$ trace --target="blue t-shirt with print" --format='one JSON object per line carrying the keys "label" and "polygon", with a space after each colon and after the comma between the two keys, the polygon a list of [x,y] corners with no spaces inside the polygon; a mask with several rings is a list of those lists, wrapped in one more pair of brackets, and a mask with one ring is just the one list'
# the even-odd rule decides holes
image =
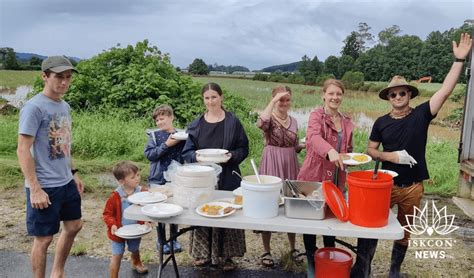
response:
{"label": "blue t-shirt with print", "polygon": [[[70,106],[64,100],[56,101],[48,97],[43,93],[39,93],[28,101],[24,105],[20,112],[19,127],[18,133],[23,135],[34,136],[34,141],[31,150],[35,163],[35,170],[38,181],[42,188],[47,188],[63,186],[69,183],[73,178],[71,171],[71,125]],[[25,186],[29,188],[29,185],[25,179]]]}

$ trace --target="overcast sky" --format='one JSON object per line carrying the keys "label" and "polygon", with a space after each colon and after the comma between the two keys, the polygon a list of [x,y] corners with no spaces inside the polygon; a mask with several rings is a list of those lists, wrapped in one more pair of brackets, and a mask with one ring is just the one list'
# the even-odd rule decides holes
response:
{"label": "overcast sky", "polygon": [[16,52],[28,52],[46,55],[62,54],[82,58],[89,58],[119,43],[125,45],[146,39],[161,50],[170,54],[172,63],[177,66],[186,67],[197,57],[202,58],[207,64],[242,65],[254,70],[273,65],[299,61],[304,54],[324,60],[330,55],[339,56],[345,37],[357,28],[359,22],[365,22],[372,28],[371,33],[376,36],[383,29],[395,24],[400,26],[403,34],[418,35],[423,41],[432,30],[442,31],[461,26],[465,20],[474,18],[473,0],[435,0],[431,1],[415,0],[377,0],[367,1],[347,0],[343,1],[293,0],[284,1],[276,0],[210,0],[204,1],[164,0],[0,0],[0,46],[13,47]]}

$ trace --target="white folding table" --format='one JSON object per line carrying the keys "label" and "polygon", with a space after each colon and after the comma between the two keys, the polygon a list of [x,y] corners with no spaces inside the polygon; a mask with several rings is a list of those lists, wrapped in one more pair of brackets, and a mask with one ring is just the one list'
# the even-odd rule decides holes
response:
{"label": "white folding table", "polygon": [[[173,243],[173,239],[184,233],[197,227],[209,227],[222,228],[243,229],[278,232],[324,235],[342,237],[365,238],[396,240],[403,238],[404,233],[402,228],[394,214],[390,211],[389,216],[388,225],[380,228],[368,228],[355,225],[349,222],[341,222],[331,214],[323,220],[310,220],[291,218],[285,217],[283,205],[280,207],[278,216],[270,219],[257,219],[244,216],[243,211],[239,210],[233,214],[226,217],[218,218],[210,218],[204,217],[196,213],[194,209],[185,209],[181,215],[169,218],[161,219],[150,218],[142,214],[140,205],[131,205],[124,212],[124,217],[131,220],[148,221],[158,221],[158,233],[160,238],[165,242],[170,242],[170,249],[171,253],[167,259],[163,262],[163,243],[159,251],[160,263],[158,274],[160,278],[162,269],[170,260],[172,260],[176,276],[179,277],[176,261],[174,256]],[[179,230],[177,234],[171,235],[169,239],[165,239],[165,224],[173,224],[190,226]],[[217,199],[233,197],[232,192],[216,190],[213,197]],[[172,197],[166,201],[172,203]]]}

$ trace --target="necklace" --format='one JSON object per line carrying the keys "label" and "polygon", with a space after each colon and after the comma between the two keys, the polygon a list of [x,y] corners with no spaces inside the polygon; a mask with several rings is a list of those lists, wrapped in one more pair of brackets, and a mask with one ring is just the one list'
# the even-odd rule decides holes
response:
{"label": "necklace", "polygon": [[273,115],[280,120],[285,123],[289,120],[289,116],[287,113],[286,118],[283,118],[279,116],[275,111],[273,114]]}
{"label": "necklace", "polygon": [[392,109],[392,110],[389,115],[390,115],[391,118],[396,119],[401,119],[407,116],[411,113],[413,109],[410,106],[407,110],[403,111],[397,111]]}

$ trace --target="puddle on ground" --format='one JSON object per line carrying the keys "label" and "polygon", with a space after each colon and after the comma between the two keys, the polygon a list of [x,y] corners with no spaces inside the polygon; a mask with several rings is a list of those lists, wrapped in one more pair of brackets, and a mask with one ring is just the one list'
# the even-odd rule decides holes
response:
{"label": "puddle on ground", "polygon": [[7,100],[10,104],[18,108],[22,108],[21,107],[24,103],[28,94],[32,91],[32,86],[20,86],[15,89],[11,90],[12,89],[4,89],[0,90],[0,97]]}

